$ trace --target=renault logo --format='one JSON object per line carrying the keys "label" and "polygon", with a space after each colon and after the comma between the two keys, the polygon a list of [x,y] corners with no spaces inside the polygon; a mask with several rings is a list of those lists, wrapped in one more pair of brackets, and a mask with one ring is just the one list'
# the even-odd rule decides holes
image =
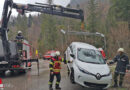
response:
{"label": "renault logo", "polygon": [[101,78],[101,76],[98,72],[96,75],[97,80],[100,80]]}

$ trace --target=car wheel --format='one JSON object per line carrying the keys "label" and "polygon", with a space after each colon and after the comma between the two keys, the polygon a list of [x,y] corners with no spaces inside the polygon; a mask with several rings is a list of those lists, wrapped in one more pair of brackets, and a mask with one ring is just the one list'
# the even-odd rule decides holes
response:
{"label": "car wheel", "polygon": [[99,90],[108,90],[106,89],[100,88],[102,89]]}
{"label": "car wheel", "polygon": [[72,84],[75,84],[74,75],[74,70],[72,68],[70,75],[70,80]]}

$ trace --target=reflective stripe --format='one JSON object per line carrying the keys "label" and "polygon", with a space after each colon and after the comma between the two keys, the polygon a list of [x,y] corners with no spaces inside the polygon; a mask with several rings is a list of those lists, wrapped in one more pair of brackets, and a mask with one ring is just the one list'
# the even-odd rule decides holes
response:
{"label": "reflective stripe", "polygon": [[125,74],[125,72],[114,71],[117,73],[121,74]]}
{"label": "reflective stripe", "polygon": [[3,90],[4,86],[3,84],[0,84],[0,90]]}
{"label": "reflective stripe", "polygon": [[51,62],[49,63],[52,65],[55,63]]}
{"label": "reflective stripe", "polygon": [[60,72],[60,69],[53,69],[54,72]]}
{"label": "reflective stripe", "polygon": [[56,82],[56,84],[59,84],[59,82]]}
{"label": "reflective stripe", "polygon": [[51,83],[53,82],[48,82],[49,85],[53,84]]}
{"label": "reflective stripe", "polygon": [[53,68],[50,68],[50,70],[53,70]]}
{"label": "reflective stripe", "polygon": [[62,58],[62,62],[64,62],[64,58]]}

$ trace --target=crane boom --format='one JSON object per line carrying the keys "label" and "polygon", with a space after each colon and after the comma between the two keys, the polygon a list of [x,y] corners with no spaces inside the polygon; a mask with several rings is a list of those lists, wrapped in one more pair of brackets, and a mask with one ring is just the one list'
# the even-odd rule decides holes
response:
{"label": "crane boom", "polygon": [[28,5],[15,3],[14,4],[13,0],[5,0],[3,9],[2,20],[2,24],[0,29],[0,33],[1,37],[4,50],[4,55],[5,53],[4,59],[7,61],[11,60],[10,59],[10,53],[9,42],[7,36],[8,38],[7,34],[8,28],[8,22],[12,12],[12,9],[16,9],[22,11],[21,15],[22,13],[23,15],[26,11],[35,12],[45,13],[48,14],[60,16],[72,18],[79,19],[83,22],[84,21],[84,17],[83,10],[79,10],[67,8],[60,6],[55,5],[51,5],[39,3],[33,4],[35,5],[31,4],[26,4]]}
{"label": "crane boom", "polygon": [[36,5],[30,4],[25,5],[19,4],[14,3],[13,6],[13,8],[20,9],[24,11],[22,12],[26,11],[37,12],[45,13],[48,14],[61,16],[66,17],[78,19],[81,19],[82,22],[84,20],[83,11],[81,9],[79,10],[67,8],[60,6],[54,5],[50,5],[37,3]]}

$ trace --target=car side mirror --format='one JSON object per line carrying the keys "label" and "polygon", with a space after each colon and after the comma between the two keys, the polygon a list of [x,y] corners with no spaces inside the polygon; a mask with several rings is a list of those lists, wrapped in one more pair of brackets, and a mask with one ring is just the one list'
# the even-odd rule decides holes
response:
{"label": "car side mirror", "polygon": [[70,54],[71,57],[75,59],[75,55],[74,54]]}

